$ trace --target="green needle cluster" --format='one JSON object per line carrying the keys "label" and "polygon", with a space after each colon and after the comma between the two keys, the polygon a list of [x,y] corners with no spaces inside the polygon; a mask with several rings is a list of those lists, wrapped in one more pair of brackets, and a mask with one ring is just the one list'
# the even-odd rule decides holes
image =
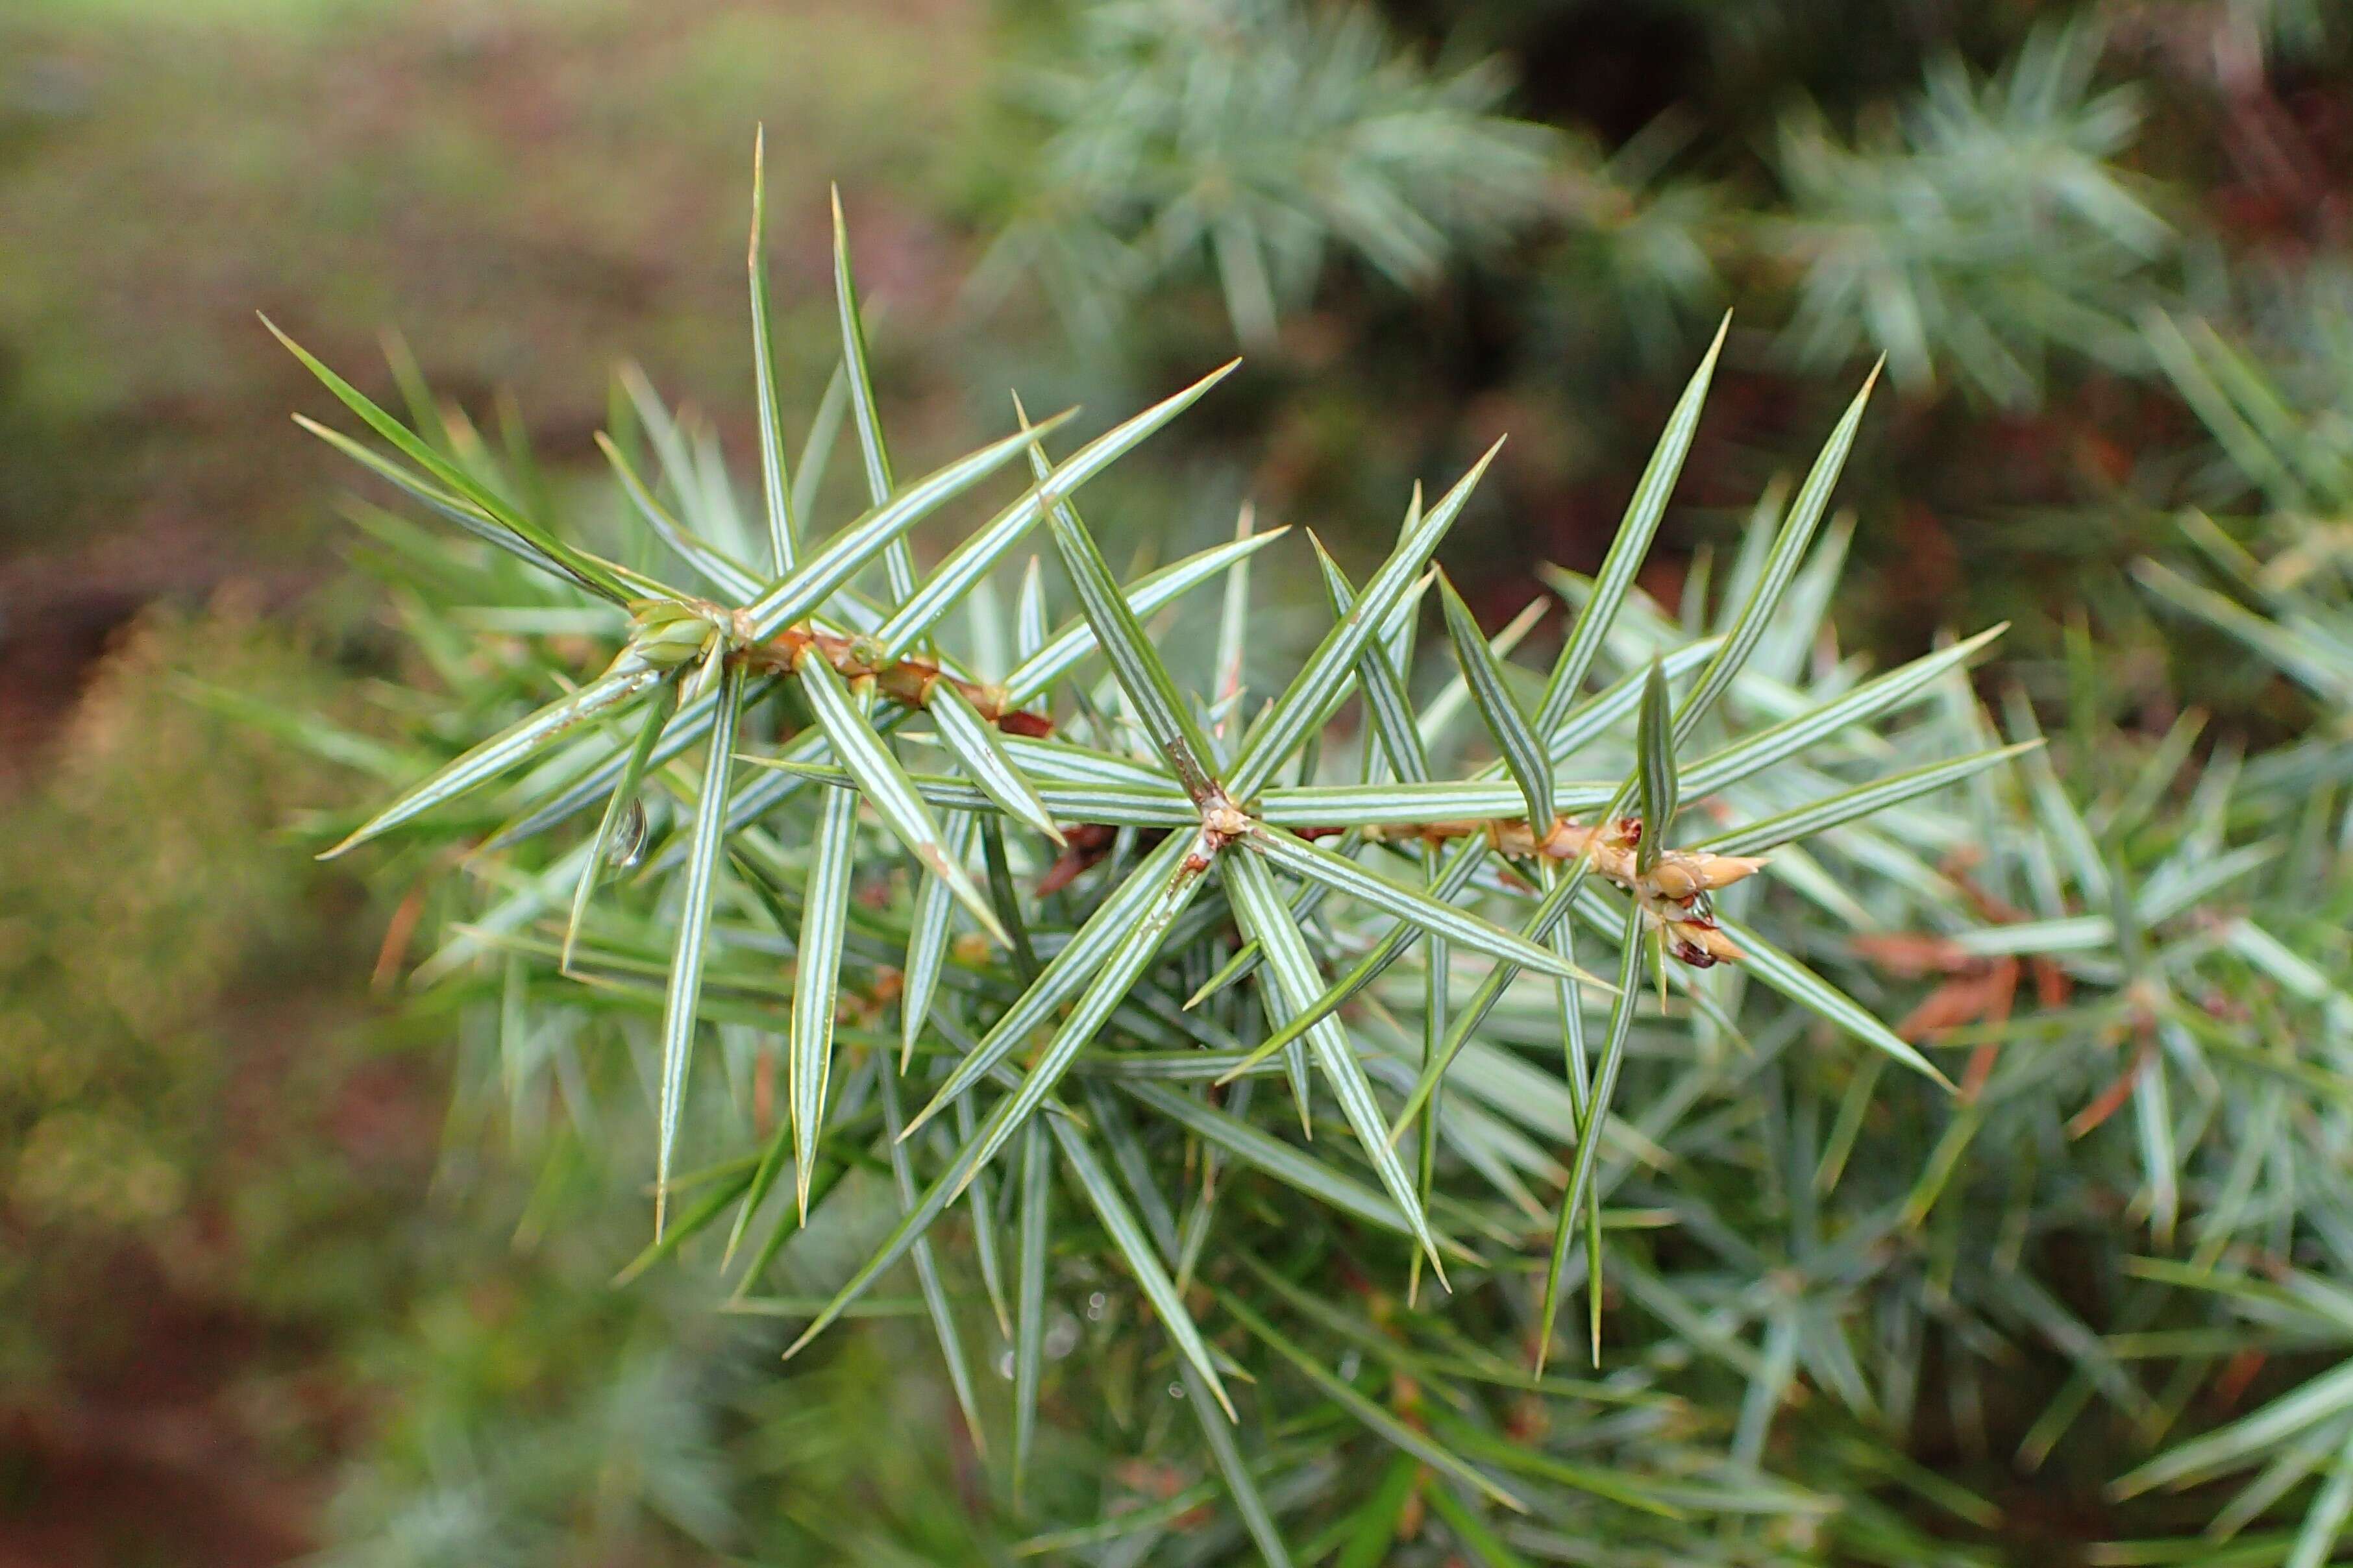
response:
{"label": "green needle cluster", "polygon": [[[1087,1386],[1155,1458],[1200,1478],[1167,1508],[1088,1524],[1039,1518],[1035,1551],[1189,1536],[1282,1562],[1373,1561],[1417,1519],[1491,1563],[1554,1556],[1597,1530],[1663,1561],[1761,1562],[1825,1538],[1884,1554],[1923,1539],[1906,1519],[1834,1500],[1852,1488],[1937,1488],[1855,1456],[1904,1409],[1925,1334],[2042,1335],[2077,1351],[2085,1394],[2154,1411],[2106,1342],[2014,1263],[2055,1212],[2031,1156],[2062,1101],[2087,1138],[2126,1103],[2139,1124],[2141,1215],[2160,1241],[2182,1226],[2200,1129],[2182,1127],[2175,1030],[2221,1049],[2194,1015],[2200,966],[2256,964],[2325,1012],[2337,994],[2258,919],[2218,930],[2200,911],[2271,854],[2223,843],[2234,805],[2185,838],[2151,829],[2186,739],[2086,806],[2063,788],[2021,703],[1997,733],[1967,680],[1990,631],[1876,673],[1838,655],[1824,619],[1852,529],[1831,506],[1872,389],[1857,393],[1801,481],[1768,489],[1739,546],[1670,615],[1634,588],[1700,421],[1722,336],[1690,377],[1595,576],[1554,573],[1566,626],[1547,668],[1514,658],[1524,624],[1490,637],[1433,562],[1489,461],[1409,504],[1391,551],[1359,583],[1315,546],[1331,624],[1278,690],[1243,679],[1254,566],[1286,535],[1245,517],[1229,542],[1124,579],[1079,510],[1080,489],[1213,390],[1226,366],[1056,456],[1059,416],[904,481],[885,442],[837,212],[841,370],[788,462],[758,226],[751,248],[761,463],[756,506],[741,508],[710,441],[635,378],[606,446],[637,532],[617,542],[560,520],[519,445],[501,454],[418,388],[406,422],[309,361],[378,442],[320,432],[450,524],[454,540],[357,507],[425,658],[461,697],[422,731],[415,781],[334,847],[381,840],[423,872],[453,840],[487,891],[417,974],[495,973],[510,1089],[613,1126],[617,1085],[651,1100],[653,1240],[624,1276],[707,1247],[734,1309],[796,1321],[791,1357],[845,1318],[903,1308],[878,1289],[904,1262],[970,1433],[1017,1500],[1031,1494],[1040,1432]],[[1077,1280],[1117,1289],[1156,1331],[1084,1368],[1049,1368],[1049,1323]],[[863,507],[828,531],[814,514],[820,471],[849,426]],[[1172,646],[1166,612],[1196,588],[1223,595],[1214,647]],[[2113,1098],[2116,1049],[2034,1050],[2035,1031],[2155,1041]],[[991,511],[926,566],[910,539],[960,502]],[[1989,998],[2048,971],[2065,1005],[2013,1023]],[[1805,1384],[1837,1408],[1768,1453],[1775,1419]],[[2152,1486],[2223,1463],[2208,1438],[2128,1480]],[[1557,1370],[1562,1305],[1582,1294],[1578,1379]],[[828,1271],[803,1255],[848,1233],[856,1258]],[[1903,963],[1933,983],[1897,1022]],[[1140,1421],[1138,1385],[1182,1413]]]}

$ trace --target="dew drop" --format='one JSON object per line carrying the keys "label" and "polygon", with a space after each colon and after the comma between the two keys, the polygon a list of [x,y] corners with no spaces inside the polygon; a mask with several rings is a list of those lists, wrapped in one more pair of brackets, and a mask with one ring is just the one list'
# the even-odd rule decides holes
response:
{"label": "dew drop", "polygon": [[1016,1368],[1015,1354],[1008,1349],[1000,1352],[996,1363],[996,1369],[999,1377],[1009,1381],[1013,1378]]}
{"label": "dew drop", "polygon": [[619,819],[607,846],[605,858],[609,866],[622,870],[633,868],[642,860],[648,836],[647,814],[642,800],[631,799]]}
{"label": "dew drop", "polygon": [[1103,1318],[1107,1304],[1107,1297],[1104,1292],[1095,1291],[1089,1296],[1085,1310],[1087,1319],[1092,1321],[1100,1321]]}
{"label": "dew drop", "polygon": [[1183,1400],[1186,1396],[1186,1393],[1181,1384],[1173,1382],[1167,1387],[1168,1395],[1173,1399]]}

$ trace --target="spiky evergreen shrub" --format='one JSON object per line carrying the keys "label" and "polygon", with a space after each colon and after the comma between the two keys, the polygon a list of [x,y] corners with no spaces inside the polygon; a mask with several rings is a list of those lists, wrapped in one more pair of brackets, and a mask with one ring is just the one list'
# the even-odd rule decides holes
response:
{"label": "spiky evergreen shrub", "polygon": [[[1740,889],[1820,943],[1806,956],[1924,1049],[1958,1051],[1952,1095],[1820,1039],[1802,1016],[1742,1009],[1751,1052],[1672,1058],[1627,1088],[1641,1135],[1662,1152],[1603,1194],[1673,1216],[1647,1279],[1630,1236],[1611,1253],[1610,1270],[1667,1329],[1652,1353],[1691,1360],[1672,1386],[1732,1426],[1731,1454],[1847,1500],[1824,1517],[1819,1543],[1841,1562],[2038,1562],[2031,1500],[2001,1498],[2021,1475],[2048,1499],[2101,1510],[2087,1560],[2103,1563],[2327,1562],[2348,1516],[2340,1459],[2353,1412],[2341,1378],[2348,1046],[2353,1046],[2351,750],[2330,730],[2263,752],[2195,710],[2146,731],[2132,721],[2146,685],[2080,626],[2068,639],[2062,727],[2045,748],[2033,707],[2014,686],[2000,707],[2017,752],[1939,797],[1837,829]],[[2327,659],[2343,660],[2343,591],[2327,561],[2335,501],[2304,490],[2306,512],[2269,521],[2303,545],[2265,574],[2200,517],[2191,527],[2258,612],[2151,564],[2145,580],[2263,650],[2327,701]],[[1903,743],[1930,755],[1978,754],[1996,738],[1967,685],[1949,674]],[[2237,359],[2239,393],[2326,472],[2327,415],[2293,421]]]}
{"label": "spiky evergreen shrub", "polygon": [[[1716,352],[1693,374],[1596,578],[1559,581],[1575,614],[1547,674],[1518,668],[1428,563],[1485,465],[1408,509],[1396,548],[1361,584],[1318,553],[1333,624],[1280,692],[1243,685],[1259,531],[1123,584],[1074,506],[1074,492],[1211,390],[1219,371],[1053,458],[1055,417],[903,481],[878,420],[845,241],[835,232],[846,397],[871,506],[827,535],[809,514],[830,431],[788,465],[755,215],[752,272],[762,479],[748,529],[711,448],[641,394],[646,455],[627,429],[607,447],[639,527],[609,542],[566,527],[529,472],[417,392],[408,425],[295,349],[382,446],[311,426],[459,531],[452,541],[362,510],[437,686],[416,744],[447,758],[332,848],[383,839],[420,869],[460,842],[490,895],[423,968],[495,976],[503,1085],[521,1114],[637,1121],[614,1091],[651,1100],[654,1240],[628,1274],[691,1247],[718,1268],[734,1310],[797,1320],[796,1355],[906,1266],[975,1449],[990,1453],[1010,1500],[1063,1548],[1320,1557],[1561,1551],[1597,1536],[1678,1561],[1758,1561],[1840,1540],[1853,1472],[1826,1493],[1766,1462],[1774,1386],[1731,1429],[1674,1392],[1709,1306],[1655,1272],[1646,1229],[1680,1213],[1604,1204],[1628,1180],[1682,1194],[1662,1140],[1693,1139],[1693,1170],[1719,1156],[1714,1105],[1797,1038],[1847,1074],[1882,1060],[1944,1092],[1931,1063],[1817,968],[1873,903],[1939,896],[1874,824],[2001,762],[1945,717],[1903,722],[1964,668],[1980,637],[1876,677],[1823,652],[1821,620],[1846,543],[1821,523],[1866,405],[1858,395],[1800,485],[1773,493],[1718,595],[1700,587],[1680,628],[1631,591],[1700,416]],[[1046,1416],[1104,1455],[1138,1454],[1168,1486],[1156,1507],[1106,1518],[1121,1475],[1029,1477]],[[907,533],[996,475],[1010,496],[926,571]],[[1213,647],[1172,649],[1145,629],[1180,594],[1216,584],[1223,595]],[[1049,1381],[1048,1334],[1077,1300],[1103,1328]],[[1454,673],[1429,692],[1414,650],[1432,591]],[[1813,921],[1750,900],[1781,875],[1818,906]],[[1603,1303],[1621,1292],[1644,1309],[1616,1346]],[[1009,1410],[982,1373],[1001,1343]],[[1060,590],[1023,545],[1042,531]]]}
{"label": "spiky evergreen shrub", "polygon": [[[1960,1049],[1956,1095],[1916,1095],[1904,1080],[1791,1048],[1758,1075],[1746,1130],[1719,1135],[1705,1157],[1768,1178],[1680,1186],[1685,1234],[1704,1237],[1715,1267],[1665,1279],[1661,1300],[1715,1300],[1708,1346],[1740,1394],[1748,1444],[1778,1443],[1817,1477],[1863,1473],[1855,1428],[1900,1440],[1936,1472],[1888,1468],[1953,1544],[1925,1553],[1870,1508],[1842,1516],[1846,1549],[1871,1561],[2034,1562],[2018,1515],[1988,1493],[2008,1474],[2102,1511],[2085,1558],[2110,1564],[2328,1562],[2348,1518],[2340,1292],[2353,962],[2347,803],[2353,753],[2328,730],[2266,750],[2195,710],[2144,729],[2130,710],[2151,700],[2147,678],[2078,623],[2044,706],[2064,717],[2044,749],[2034,706],[2013,686],[2000,705],[2001,725],[2028,749],[1873,852],[1886,877],[1837,976],[1854,994],[1903,1013],[1894,1027],[1923,1048]],[[2202,513],[2188,528],[2232,595],[2152,563],[2140,574],[2161,599],[2221,626],[2329,700],[2328,658],[2342,656],[2342,596],[2325,566],[2333,500],[2324,485],[2245,530],[2284,549],[2269,574]],[[2245,471],[2210,487],[2225,497],[2264,474],[2307,488],[2328,472],[2328,417],[2284,395],[2211,330],[2152,320],[2152,343]],[[1940,703],[1945,748],[1968,749],[1992,738],[1972,700],[1956,688]]]}
{"label": "spiky evergreen shrub", "polygon": [[[1269,406],[1280,483],[1321,505],[1365,510],[1414,467],[1485,441],[1503,424],[1546,439],[1512,451],[1497,476],[1535,508],[1543,549],[1590,564],[1604,545],[1613,455],[1644,445],[1723,306],[1736,299],[1744,325],[1727,353],[1744,395],[1753,375],[1775,378],[1760,406],[1799,431],[1828,419],[1839,367],[1885,356],[1904,416],[1851,481],[1852,498],[1898,520],[1868,534],[1844,607],[1848,632],[1882,650],[1917,650],[1916,606],[1959,625],[2017,621],[2014,651],[2045,652],[2045,628],[2104,594],[2129,597],[2118,572],[2160,526],[2146,500],[2164,476],[2140,423],[2174,402],[2137,329],[2137,315],[2202,280],[2238,210],[2205,151],[2255,132],[2265,39],[2289,36],[2236,26],[2225,3],[1968,11],[1935,21],[1847,0],[1736,6],[1643,5],[1581,30],[1583,12],[1453,0],[1385,11],[1407,49],[1433,63],[1482,52],[1520,79],[1485,112],[1546,115],[1542,198],[1511,228],[1511,243],[1367,207],[1392,242],[1430,241],[1431,287],[1411,302],[1335,267],[1304,269],[1281,303],[1291,330],[1248,344],[1259,369],[1295,376],[1297,395]],[[1066,313],[1113,278],[1145,276],[1108,246],[1088,203],[1047,198],[1076,188],[1065,167],[1129,168],[1130,103],[1184,101],[1187,84],[1228,79],[1188,64],[1201,39],[1105,65],[1078,45],[1129,9],[1088,0],[1023,6],[1003,77],[1074,81],[1050,119],[1000,114],[970,205],[996,246],[989,279],[1015,300]],[[1024,368],[1076,395],[1082,370],[1166,376],[1233,315],[1195,245],[1077,338],[1086,352]],[[1244,122],[1261,163],[1319,167],[1312,116],[1216,118],[1167,145],[1178,179],[1140,178],[1113,190],[1129,236],[1198,232],[1182,190],[1213,187]],[[1721,507],[1767,477],[1753,448],[1703,447],[1694,489]],[[1525,161],[1488,139],[1457,136],[1454,188],[1515,186]],[[1243,56],[1267,73],[1329,8],[1306,0],[1258,0],[1252,14],[1290,19]],[[1490,583],[1463,564],[1466,592],[1498,592],[1530,565],[1525,552],[1495,550]],[[1670,553],[1729,530],[1696,517],[1670,526]],[[2342,27],[2305,39],[2327,59]]]}
{"label": "spiky evergreen shrub", "polygon": [[1599,314],[1656,353],[1734,273],[1758,293],[1787,291],[1788,357],[1811,372],[1875,352],[1907,392],[1951,381],[2000,405],[2029,406],[2042,396],[2053,354],[2135,372],[2147,367],[2131,307],[2156,294],[2155,268],[2176,244],[2153,183],[2126,163],[2145,113],[2137,87],[2094,85],[2108,34],[2090,20],[2037,27],[1997,71],[1978,74],[1956,56],[1932,61],[1920,89],[1844,126],[1810,100],[1782,112],[1764,169],[1775,189],[1741,192],[1669,174],[1680,163],[1718,173],[1724,154],[1690,149],[1695,128],[1673,113],[1608,154],[1587,134],[1505,119],[1501,61],[1440,77],[1385,37],[1369,13],[1271,0],[1143,5],[1088,0],[1057,10],[1008,75],[1018,141],[1009,187],[987,194],[1002,229],[980,278],[987,289],[1047,281],[1046,296],[1093,341],[1110,341],[1144,290],[1213,278],[1240,339],[1263,348],[1282,310],[1304,304],[1335,249],[1410,285],[1493,252],[1505,234],[1526,237],[1549,315],[1598,328]]}
{"label": "spiky evergreen shrub", "polygon": [[[2225,733],[2196,773],[2187,811],[2158,829],[2146,824],[2166,792],[2149,777],[2089,818],[2112,843],[2173,839],[2169,860],[2134,875],[2116,866],[2085,869],[2138,885],[2113,901],[2128,1009],[2111,1033],[2139,1044],[2102,1108],[2133,1104],[2158,1256],[2127,1258],[2106,1377],[2144,1434],[2178,1439],[2115,1483],[2121,1496],[2169,1498],[2196,1537],[2120,1544],[2114,1562],[2203,1561],[2225,1552],[2307,1568],[2331,1560],[2353,1510],[2353,1402],[2345,1366],[2348,1133],[2353,1135],[2353,755],[2344,720],[2353,699],[2353,588],[2342,539],[2353,483],[2343,410],[2348,341],[2340,279],[2323,269],[2274,299],[2251,342],[2235,342],[2208,322],[2152,313],[2145,323],[2154,354],[2209,429],[2215,449],[2200,487],[2223,511],[2182,513],[2186,560],[2139,563],[2137,576],[2168,614],[2205,623],[2304,691],[2313,721],[2300,737],[2251,753],[2243,736]],[[2187,714],[2148,763],[2155,777],[2183,768],[2203,715]],[[2170,941],[2152,940],[2133,917],[2156,899],[2189,915]],[[2126,1358],[2169,1369],[2154,1397],[2120,1375]],[[2092,844],[2087,818],[2069,816],[2060,843]]]}
{"label": "spiky evergreen shrub", "polygon": [[[2353,547],[2348,547],[2347,519],[2353,514],[2353,276],[2324,268],[2272,302],[2265,335],[2278,347],[2271,353],[2231,341],[2209,323],[2152,313],[2147,328],[2158,360],[2211,433],[2216,450],[2205,500],[2225,510],[2221,521],[2201,510],[2187,513],[2183,528],[2209,584],[2152,561],[2137,568],[2142,580],[2160,598],[2218,628],[2303,688],[2324,718],[2324,728],[2339,731],[2353,705]],[[2252,500],[2253,515],[2232,515]]]}
{"label": "spiky evergreen shrub", "polygon": [[[1835,1391],[1852,1411],[1955,1461],[1943,1479],[2027,1475],[2038,1488],[2104,1509],[2106,1562],[2196,1561],[2271,1505],[2150,1495],[2158,1484],[2190,1475],[2172,1449],[2222,1424],[2255,1363],[2224,1369],[2250,1342],[2200,1325],[2181,1289],[2248,1246],[2266,1248],[2338,1202],[2343,1135],[2332,1060],[2353,1005],[2329,976],[2344,961],[2326,910],[2343,905],[2342,870],[2292,864],[2278,817],[2292,771],[2208,740],[2200,714],[2151,735],[2129,727],[2102,658],[2078,638],[2077,722],[1969,785],[1954,838],[1912,837],[1926,850],[1852,952],[1907,1009],[1895,1027],[1921,1046],[1961,1050],[1956,1096],[1923,1099],[1901,1082],[1816,1068],[1787,1075],[1764,1129],[1808,1244],[1788,1247],[1785,1279],[1746,1311],[1779,1311],[1789,1355],[1768,1373]],[[1992,1500],[1946,1494],[1954,1532],[2009,1533]],[[1778,1205],[1715,1214],[1716,1232],[1753,1245]],[[2012,734],[2039,742],[2032,711],[2014,691],[2004,714]],[[1842,1338],[1871,1349],[1844,1370],[1821,1358]],[[1982,722],[1957,697],[1948,712],[1958,740]]]}
{"label": "spiky evergreen shrub", "polygon": [[1426,284],[1459,252],[1491,246],[1546,210],[1554,134],[1496,112],[1505,83],[1491,61],[1435,72],[1390,38],[1372,10],[1357,5],[1307,10],[1283,0],[1181,0],[1086,5],[1018,76],[1013,92],[1034,145],[1004,199],[1008,226],[982,272],[983,288],[1044,279],[1070,322],[1095,339],[1110,338],[1135,296],[1167,283],[1213,276],[1235,332],[1247,343],[1266,344],[1282,310],[1300,305],[1334,252],[1348,255],[1403,286]]}
{"label": "spiky evergreen shrub", "polygon": [[2038,32],[1997,75],[1979,80],[1957,58],[1938,62],[1897,125],[1845,144],[1810,108],[1794,114],[1782,125],[1776,160],[1789,207],[1757,226],[1763,247],[1798,274],[1796,310],[1788,331],[1808,362],[1838,363],[1869,345],[1887,356],[1892,375],[1908,387],[1929,385],[1940,364],[1978,393],[2006,405],[2029,405],[2039,396],[2050,352],[2062,348],[2095,362],[2136,363],[2139,341],[2127,308],[2172,237],[2151,205],[2147,185],[2119,165],[2142,118],[2137,91],[2092,87],[2105,39],[2096,28],[2082,25]]}

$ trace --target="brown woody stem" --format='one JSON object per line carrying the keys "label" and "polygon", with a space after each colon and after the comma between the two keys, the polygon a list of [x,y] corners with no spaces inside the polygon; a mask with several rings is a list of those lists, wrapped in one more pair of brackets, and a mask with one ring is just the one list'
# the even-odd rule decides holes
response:
{"label": "brown woody stem", "polygon": [[763,642],[742,646],[733,657],[748,668],[780,674],[789,672],[803,657],[819,657],[846,679],[871,679],[878,693],[900,705],[919,710],[927,707],[935,689],[944,683],[957,692],[985,720],[1007,732],[1030,738],[1044,738],[1054,732],[1051,718],[1014,706],[1001,687],[954,679],[929,660],[912,658],[887,658],[868,640],[793,626]]}

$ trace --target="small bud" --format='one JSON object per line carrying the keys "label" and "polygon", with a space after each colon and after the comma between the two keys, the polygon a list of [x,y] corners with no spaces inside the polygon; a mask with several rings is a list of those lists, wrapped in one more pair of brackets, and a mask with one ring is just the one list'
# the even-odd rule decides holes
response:
{"label": "small bud", "polygon": [[691,619],[668,622],[638,634],[632,643],[650,663],[675,664],[694,657],[703,647],[712,632],[707,623]]}
{"label": "small bud", "polygon": [[1725,934],[1711,919],[1667,920],[1665,929],[1670,951],[1679,961],[1695,968],[1709,968],[1719,963],[1741,961],[1746,954]]}
{"label": "small bud", "polygon": [[679,600],[665,598],[649,598],[631,601],[628,606],[634,626],[648,630],[683,619],[699,618],[698,612],[691,605]]}
{"label": "small bud", "polygon": [[1679,962],[1694,968],[1704,969],[1714,967],[1718,961],[1704,949],[1677,935],[1670,939],[1669,951]]}
{"label": "small bud", "polygon": [[1723,888],[1754,874],[1767,863],[1762,858],[1715,855],[1702,851],[1666,851],[1650,874],[1652,887],[1661,896],[1682,902]]}
{"label": "small bud", "polygon": [[1251,819],[1220,791],[1215,791],[1201,805],[1201,819],[1204,831],[1221,839],[1228,839],[1248,832]]}

